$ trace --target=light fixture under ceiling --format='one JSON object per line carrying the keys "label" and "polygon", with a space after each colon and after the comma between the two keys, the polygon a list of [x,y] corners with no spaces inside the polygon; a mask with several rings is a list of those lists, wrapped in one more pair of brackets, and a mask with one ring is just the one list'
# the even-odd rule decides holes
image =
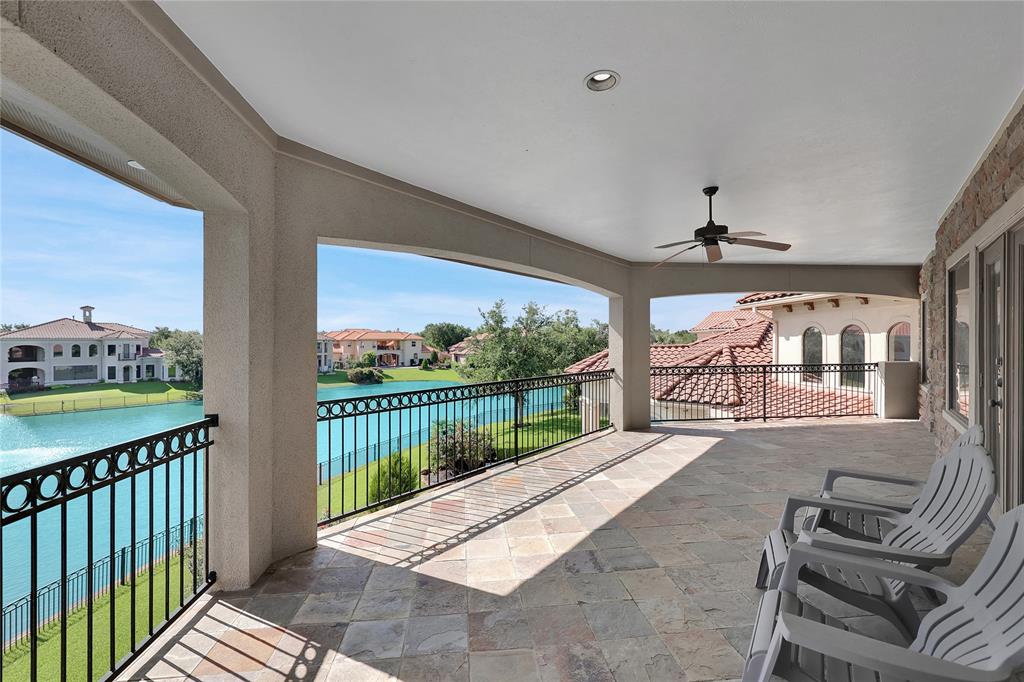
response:
{"label": "light fixture under ceiling", "polygon": [[588,89],[599,92],[609,90],[616,86],[621,77],[615,72],[610,70],[599,70],[589,74],[585,80],[585,83]]}
{"label": "light fixture under ceiling", "polygon": [[128,160],[127,165],[133,168],[140,170],[146,170],[142,164],[135,160]]}

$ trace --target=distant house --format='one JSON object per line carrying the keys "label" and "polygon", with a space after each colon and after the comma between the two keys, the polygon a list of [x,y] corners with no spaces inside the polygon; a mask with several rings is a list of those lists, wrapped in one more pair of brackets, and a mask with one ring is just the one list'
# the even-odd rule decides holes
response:
{"label": "distant house", "polygon": [[775,343],[773,357],[775,364],[823,364],[918,360],[920,339],[918,315],[919,303],[916,299],[876,296],[863,296],[823,293],[755,292],[737,299],[737,308],[745,312],[769,314],[775,322]]}
{"label": "distant house", "polygon": [[103,381],[111,383],[132,383],[145,379],[167,380],[176,378],[175,368],[166,366],[163,351],[150,346],[151,332],[133,326],[110,322],[93,322],[93,306],[81,306],[82,319],[64,318],[0,334],[0,381],[8,391],[24,390],[57,384],[85,384]]}
{"label": "distant house", "polygon": [[333,372],[335,364],[334,357],[333,340],[325,335],[318,335],[316,342],[317,372],[322,374]]}
{"label": "distant house", "polygon": [[466,338],[448,348],[448,352],[453,363],[461,364],[465,364],[470,356],[475,352],[474,344],[487,338],[487,334],[481,333]]}
{"label": "distant house", "polygon": [[373,352],[376,356],[376,365],[383,367],[416,366],[425,357],[429,358],[429,353],[424,350],[424,338],[416,334],[399,331],[385,331],[361,328],[327,332],[324,336],[332,341],[333,346],[334,362],[348,366],[358,362],[366,352]]}
{"label": "distant house", "polygon": [[[685,369],[652,376],[651,387],[652,416],[670,415],[675,419],[682,418],[690,408],[695,416],[743,419],[762,414],[765,408],[775,416],[813,416],[826,406],[831,410],[842,409],[849,413],[871,414],[873,407],[872,393],[822,386],[816,375],[799,376],[762,374],[755,367],[753,371],[728,369],[773,364],[773,321],[762,316],[739,325],[735,329],[708,336],[690,344],[652,344],[650,348],[651,367]],[[608,351],[604,350],[566,368],[567,374],[608,369]]]}
{"label": "distant house", "polygon": [[695,334],[698,340],[723,332],[733,330],[751,321],[760,319],[771,318],[771,310],[732,309],[734,310],[714,311],[710,313],[696,325],[688,330]]}

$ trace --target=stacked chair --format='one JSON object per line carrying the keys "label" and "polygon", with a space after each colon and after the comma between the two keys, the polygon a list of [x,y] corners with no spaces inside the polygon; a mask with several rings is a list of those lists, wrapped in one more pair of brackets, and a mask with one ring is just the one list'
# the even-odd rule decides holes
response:
{"label": "stacked chair", "polygon": [[[982,524],[995,497],[995,476],[990,458],[981,446],[982,432],[977,426],[966,433],[933,466],[927,481],[840,469],[829,470],[818,497],[791,497],[778,527],[766,539],[757,586],[768,588],[760,603],[743,680],[767,682],[774,673],[791,682],[843,682],[905,680],[1006,680],[1024,660],[1024,506],[1001,517],[989,549],[968,581],[959,587],[926,571],[949,563],[955,550]],[[902,634],[908,646],[896,646],[848,631],[843,623],[807,603],[797,595],[799,583],[809,584],[844,602],[885,618]],[[846,477],[921,487],[916,500],[908,504],[836,494],[834,487],[837,479]],[[918,585],[934,596],[943,595],[946,601],[921,620],[909,599],[909,585]],[[800,508],[813,509],[797,531],[796,516]]]}

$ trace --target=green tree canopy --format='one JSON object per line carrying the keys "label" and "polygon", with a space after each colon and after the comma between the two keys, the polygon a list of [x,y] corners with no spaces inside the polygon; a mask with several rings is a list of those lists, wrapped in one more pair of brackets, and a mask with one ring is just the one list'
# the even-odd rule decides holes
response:
{"label": "green tree canopy", "polygon": [[472,334],[473,332],[469,327],[455,323],[449,322],[428,323],[420,333],[426,340],[427,344],[441,351],[445,351],[451,346],[463,340]]}
{"label": "green tree canopy", "polygon": [[202,387],[203,377],[203,342],[202,335],[196,331],[190,331],[174,330],[163,340],[161,348],[165,353],[165,361],[168,365],[177,367],[179,371],[179,377],[183,377]]}
{"label": "green tree canopy", "polygon": [[18,330],[27,328],[31,325],[24,323],[2,323],[0,326],[0,333],[4,333]]}
{"label": "green tree canopy", "polygon": [[651,343],[666,344],[687,344],[692,343],[697,340],[697,335],[687,330],[671,331],[656,328],[654,324],[651,324]]}

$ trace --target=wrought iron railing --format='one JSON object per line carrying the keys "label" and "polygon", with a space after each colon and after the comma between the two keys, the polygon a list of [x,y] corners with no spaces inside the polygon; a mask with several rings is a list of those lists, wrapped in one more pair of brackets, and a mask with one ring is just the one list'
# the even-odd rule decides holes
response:
{"label": "wrought iron railing", "polygon": [[317,495],[321,526],[344,517],[398,501],[433,487],[472,475],[498,464],[540,452],[609,426],[610,370],[457,386],[319,402],[317,410],[318,432],[318,456]]}
{"label": "wrought iron railing", "polygon": [[217,579],[208,562],[208,460],[216,414],[201,420],[89,453],[0,478],[0,524],[2,528],[2,568],[0,586],[3,602],[4,679],[100,679],[114,676],[185,608]]}
{"label": "wrought iron railing", "polygon": [[656,421],[741,420],[810,417],[864,416],[877,414],[877,363],[846,363],[842,364],[651,367],[651,420]]}

